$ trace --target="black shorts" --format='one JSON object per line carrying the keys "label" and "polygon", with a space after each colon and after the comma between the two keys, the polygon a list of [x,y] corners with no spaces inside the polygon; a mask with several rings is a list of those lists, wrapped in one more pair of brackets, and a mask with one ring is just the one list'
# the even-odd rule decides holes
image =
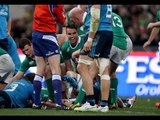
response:
{"label": "black shorts", "polygon": [[8,43],[8,39],[6,38],[4,39],[0,39],[0,47],[4,49],[6,51],[8,51],[8,45],[9,47]]}
{"label": "black shorts", "polygon": [[[113,38],[113,31],[98,31],[96,34],[94,40],[93,38],[93,43],[90,51],[89,52],[85,52],[81,50],[80,56],[81,55],[87,55],[92,58],[99,58],[97,57],[105,58],[109,58],[110,51],[112,46]],[[88,34],[85,38],[85,42],[88,38]],[[83,50],[83,47],[82,48]]]}

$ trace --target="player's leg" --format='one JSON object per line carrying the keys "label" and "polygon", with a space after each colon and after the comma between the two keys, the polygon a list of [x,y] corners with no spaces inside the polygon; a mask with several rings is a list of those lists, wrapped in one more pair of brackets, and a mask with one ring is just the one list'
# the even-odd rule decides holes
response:
{"label": "player's leg", "polygon": [[118,64],[114,63],[111,59],[110,61],[110,67],[109,68],[111,79],[110,91],[109,100],[110,108],[116,108],[116,102],[117,94],[118,80],[116,76],[116,73],[115,73],[118,66]]}
{"label": "player's leg", "polygon": [[110,81],[109,70],[108,66],[109,68],[108,64],[109,66],[109,59],[103,58],[104,59],[100,59],[99,62],[100,66],[99,67],[99,71],[101,78],[100,76],[101,80],[100,78],[101,82],[101,99],[100,104],[99,111],[103,112],[107,112],[109,110],[108,105],[109,92],[110,88]]}
{"label": "player's leg", "polygon": [[55,102],[54,91],[53,92],[52,79],[52,75],[51,70],[49,65],[46,65],[45,72],[45,80],[48,92],[49,98],[50,100],[51,98],[52,102]]}
{"label": "player's leg", "polygon": [[46,65],[45,61],[43,57],[38,57],[36,56],[35,58],[37,66],[37,71],[33,82],[34,92],[33,91],[34,95],[34,103],[33,101],[34,105],[33,103],[33,108],[41,108],[41,104],[40,95],[42,86],[42,82],[44,74],[45,66]]}
{"label": "player's leg", "polygon": [[15,65],[15,73],[17,73],[20,67],[21,63],[18,53],[16,44],[12,37],[10,36],[6,39],[8,39],[8,50],[7,51],[11,57]]}
{"label": "player's leg", "polygon": [[48,57],[48,62],[49,62],[52,73],[52,84],[54,92],[55,100],[56,98],[56,103],[61,106],[62,104],[61,100],[62,98],[62,83],[61,76],[60,61],[60,56],[61,55],[58,54]]}
{"label": "player's leg", "polygon": [[96,48],[96,53],[100,53],[100,55],[98,59],[99,69],[100,78],[101,82],[101,96],[100,107],[97,109],[102,112],[106,112],[109,111],[108,105],[108,101],[110,88],[110,83],[109,66],[109,56],[112,45],[113,37],[113,32],[111,31],[100,31],[99,34],[99,40],[98,44]]}
{"label": "player's leg", "polygon": [[135,95],[133,97],[125,99],[122,100],[125,105],[127,106],[125,107],[132,108],[135,102],[137,101],[138,97],[139,96]]}
{"label": "player's leg", "polygon": [[[97,111],[97,105],[95,103],[94,93],[93,86],[93,78],[94,78],[96,73],[92,72],[94,73],[91,72],[91,67],[95,65],[96,64],[92,64],[94,63],[95,52],[96,44],[98,43],[95,38],[93,41],[93,43],[91,49],[89,52],[85,52],[82,50],[81,50],[78,63],[77,69],[81,76],[82,77],[83,85],[84,88],[86,93],[86,104],[85,104],[80,108],[79,109],[85,110],[82,108],[86,108],[88,109],[84,111]],[[88,37],[88,36],[86,36],[85,38],[87,41]],[[74,108],[77,109],[79,108]],[[94,72],[94,69],[93,70]]]}
{"label": "player's leg", "polygon": [[46,50],[47,52],[46,47],[47,49],[45,41],[43,39],[43,33],[37,31],[33,31],[32,34],[32,42],[35,55],[35,57],[37,68],[36,74],[34,78],[33,85],[34,89],[33,93],[34,95],[33,108],[41,108],[42,104],[41,105],[40,95],[42,86],[42,82],[43,78],[46,65],[46,62],[44,58],[45,56]]}
{"label": "player's leg", "polygon": [[93,62],[92,58],[91,58],[87,56],[80,56],[79,60],[78,67],[77,66],[78,71],[80,74],[82,78],[84,89],[85,87],[86,95],[86,103],[81,106],[82,107],[76,108],[73,110],[80,111],[97,111],[97,106],[96,108],[95,101],[93,87],[93,80],[90,74],[89,67],[92,63]]}

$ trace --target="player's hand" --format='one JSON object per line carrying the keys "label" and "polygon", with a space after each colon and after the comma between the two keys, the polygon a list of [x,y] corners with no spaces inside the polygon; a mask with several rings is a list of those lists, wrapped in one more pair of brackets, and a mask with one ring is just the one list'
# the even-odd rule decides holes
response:
{"label": "player's hand", "polygon": [[146,50],[147,50],[147,47],[152,43],[150,41],[146,41],[143,46],[143,49]]}
{"label": "player's hand", "polygon": [[72,53],[72,59],[75,59],[79,57],[79,53],[76,51]]}
{"label": "player's hand", "polygon": [[86,43],[84,45],[83,49],[85,52],[89,52],[91,50],[92,42],[93,41],[86,41]]}
{"label": "player's hand", "polygon": [[9,32],[7,28],[6,32],[7,30],[7,35],[10,36],[10,30]]}
{"label": "player's hand", "polygon": [[154,23],[149,23],[147,27],[147,30],[151,30],[154,26]]}

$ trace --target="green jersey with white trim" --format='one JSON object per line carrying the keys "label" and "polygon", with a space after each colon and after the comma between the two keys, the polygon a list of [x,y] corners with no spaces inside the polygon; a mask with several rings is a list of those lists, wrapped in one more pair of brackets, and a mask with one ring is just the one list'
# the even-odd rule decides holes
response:
{"label": "green jersey with white trim", "polygon": [[19,71],[24,72],[24,73],[31,67],[37,66],[36,65],[36,61],[33,59],[26,56],[24,60],[21,64]]}
{"label": "green jersey with white trim", "polygon": [[113,45],[123,50],[126,50],[127,48],[127,43],[126,39],[128,36],[125,31],[123,25],[123,23],[121,17],[117,14],[113,12],[112,13],[112,27],[114,35],[113,40]]}
{"label": "green jersey with white trim", "polygon": [[[72,47],[69,40],[68,40],[62,45],[61,49],[64,61],[65,60],[72,59],[72,53],[78,50],[82,47],[84,43],[84,39],[80,37],[78,37],[78,42],[76,46],[74,47]],[[77,63],[74,64],[77,66]]]}

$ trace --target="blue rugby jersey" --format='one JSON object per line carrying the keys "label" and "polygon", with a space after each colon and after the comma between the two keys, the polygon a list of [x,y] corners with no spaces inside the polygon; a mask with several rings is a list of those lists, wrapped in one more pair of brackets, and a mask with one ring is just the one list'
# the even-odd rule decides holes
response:
{"label": "blue rugby jersey", "polygon": [[8,34],[7,36],[8,21],[10,18],[10,10],[9,5],[0,5],[0,39],[2,39],[7,38]]}
{"label": "blue rugby jersey", "polygon": [[[100,11],[100,21],[98,29],[98,31],[112,31],[111,23],[112,21],[112,16],[111,18],[112,14],[112,5],[103,4],[102,6],[101,4]],[[90,9],[91,9],[91,5],[88,5],[88,14],[84,24],[86,33],[87,35],[89,33],[89,29],[91,16]]]}
{"label": "blue rugby jersey", "polygon": [[33,100],[33,84],[29,81],[26,80],[22,78],[23,79],[17,80],[15,81],[5,88],[4,90],[9,96],[11,100],[11,103],[12,107],[17,108],[22,108],[26,107],[27,103],[28,105],[28,100]]}

